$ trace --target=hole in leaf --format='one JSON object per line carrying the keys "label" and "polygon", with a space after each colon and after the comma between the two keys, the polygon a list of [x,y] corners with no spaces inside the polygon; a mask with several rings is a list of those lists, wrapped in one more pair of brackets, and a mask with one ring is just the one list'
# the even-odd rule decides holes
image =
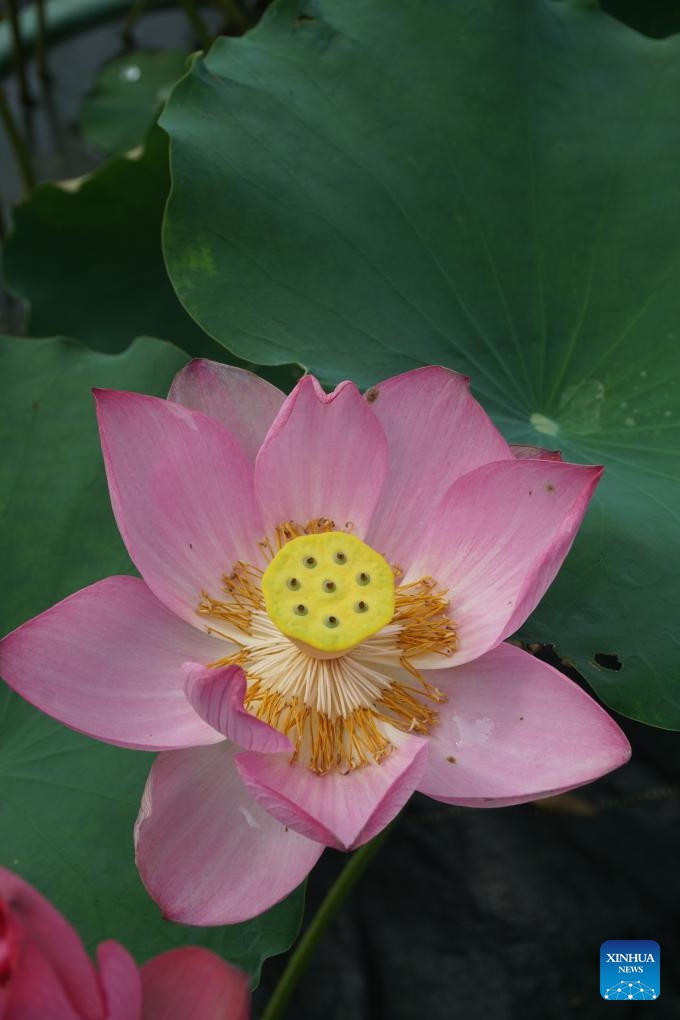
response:
{"label": "hole in leaf", "polygon": [[595,662],[600,666],[605,669],[613,671],[620,671],[623,665],[617,655],[605,653],[595,653],[594,658]]}

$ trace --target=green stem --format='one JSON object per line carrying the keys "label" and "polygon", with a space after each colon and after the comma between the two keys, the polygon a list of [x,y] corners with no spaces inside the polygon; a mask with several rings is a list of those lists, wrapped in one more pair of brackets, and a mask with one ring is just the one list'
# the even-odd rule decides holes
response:
{"label": "green stem", "polygon": [[223,11],[226,21],[227,27],[235,29],[238,33],[242,34],[246,32],[249,27],[249,21],[239,5],[238,0],[216,0],[217,5]]}
{"label": "green stem", "polygon": [[366,868],[381,846],[391,829],[391,824],[370,841],[352,854],[348,862],[327,894],[320,907],[288,961],[286,967],[262,1016],[262,1020],[279,1020],[288,1002],[308,966],[317,944],[333,919],[347,896],[362,876]]}
{"label": "green stem", "polygon": [[17,164],[27,198],[30,194],[35,184],[29,153],[6,98],[4,91],[0,88],[0,119],[4,126]]}
{"label": "green stem", "polygon": [[212,41],[212,37],[207,27],[203,21],[199,13],[198,8],[194,0],[180,0],[181,4],[201,46],[206,52],[209,48]]}
{"label": "green stem", "polygon": [[14,62],[19,84],[21,99],[24,105],[30,105],[31,97],[28,85],[26,62],[21,28],[19,18],[19,12],[17,0],[8,0],[8,10],[13,40],[14,52]]}
{"label": "green stem", "polygon": [[133,32],[136,25],[140,18],[144,13],[147,6],[147,0],[135,0],[132,5],[126,17],[122,31],[124,41],[130,45],[133,41]]}
{"label": "green stem", "polygon": [[38,27],[38,31],[36,39],[36,58],[38,70],[41,77],[45,79],[49,77],[49,73],[47,63],[47,29],[44,2],[44,0],[36,0],[36,7]]}

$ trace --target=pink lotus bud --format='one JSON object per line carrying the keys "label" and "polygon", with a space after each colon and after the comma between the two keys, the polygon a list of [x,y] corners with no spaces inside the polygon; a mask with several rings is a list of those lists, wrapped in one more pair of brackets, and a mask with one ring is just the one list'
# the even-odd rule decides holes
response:
{"label": "pink lotus bud", "polygon": [[161,954],[138,968],[129,953],[117,942],[106,942],[99,947],[96,968],[86,953],[79,936],[57,910],[30,885],[12,873],[0,867],[0,1020],[219,1020],[246,1020],[250,1016],[248,978],[206,949],[190,946]]}

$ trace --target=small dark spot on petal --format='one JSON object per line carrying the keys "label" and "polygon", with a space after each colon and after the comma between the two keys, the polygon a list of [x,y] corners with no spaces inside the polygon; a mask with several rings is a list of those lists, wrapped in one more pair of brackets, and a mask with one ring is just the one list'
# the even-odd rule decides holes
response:
{"label": "small dark spot on petal", "polygon": [[529,490],[529,495],[532,496],[533,494],[533,490]]}
{"label": "small dark spot on petal", "polygon": [[189,548],[192,549],[193,549],[193,547],[192,543],[189,543]]}
{"label": "small dark spot on petal", "polygon": [[547,483],[546,486],[546,491],[550,493],[555,493],[556,489],[555,485],[552,483]]}
{"label": "small dark spot on petal", "polygon": [[519,719],[520,721],[524,721],[524,716],[520,716]]}
{"label": "small dark spot on petal", "polygon": [[378,398],[380,390],[376,387],[372,387],[367,390],[365,394],[365,398],[368,403],[374,403]]}
{"label": "small dark spot on petal", "polygon": [[446,760],[448,763],[455,764],[456,762],[456,758],[452,755],[448,755],[450,756],[447,756]]}
{"label": "small dark spot on petal", "polygon": [[605,653],[596,653],[594,657],[596,664],[607,670],[616,671],[620,671],[623,665],[617,655]]}

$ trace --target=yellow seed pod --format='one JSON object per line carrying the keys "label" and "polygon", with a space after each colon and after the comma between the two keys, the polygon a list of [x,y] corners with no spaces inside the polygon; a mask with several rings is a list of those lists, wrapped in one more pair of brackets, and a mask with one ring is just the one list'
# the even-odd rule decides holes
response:
{"label": "yellow seed pod", "polygon": [[389,623],[395,611],[395,591],[394,574],[386,560],[361,540],[343,532],[328,532],[295,538],[286,544],[271,561],[262,578],[262,589],[266,608],[270,618],[283,634],[322,652],[339,653],[354,647]]}

